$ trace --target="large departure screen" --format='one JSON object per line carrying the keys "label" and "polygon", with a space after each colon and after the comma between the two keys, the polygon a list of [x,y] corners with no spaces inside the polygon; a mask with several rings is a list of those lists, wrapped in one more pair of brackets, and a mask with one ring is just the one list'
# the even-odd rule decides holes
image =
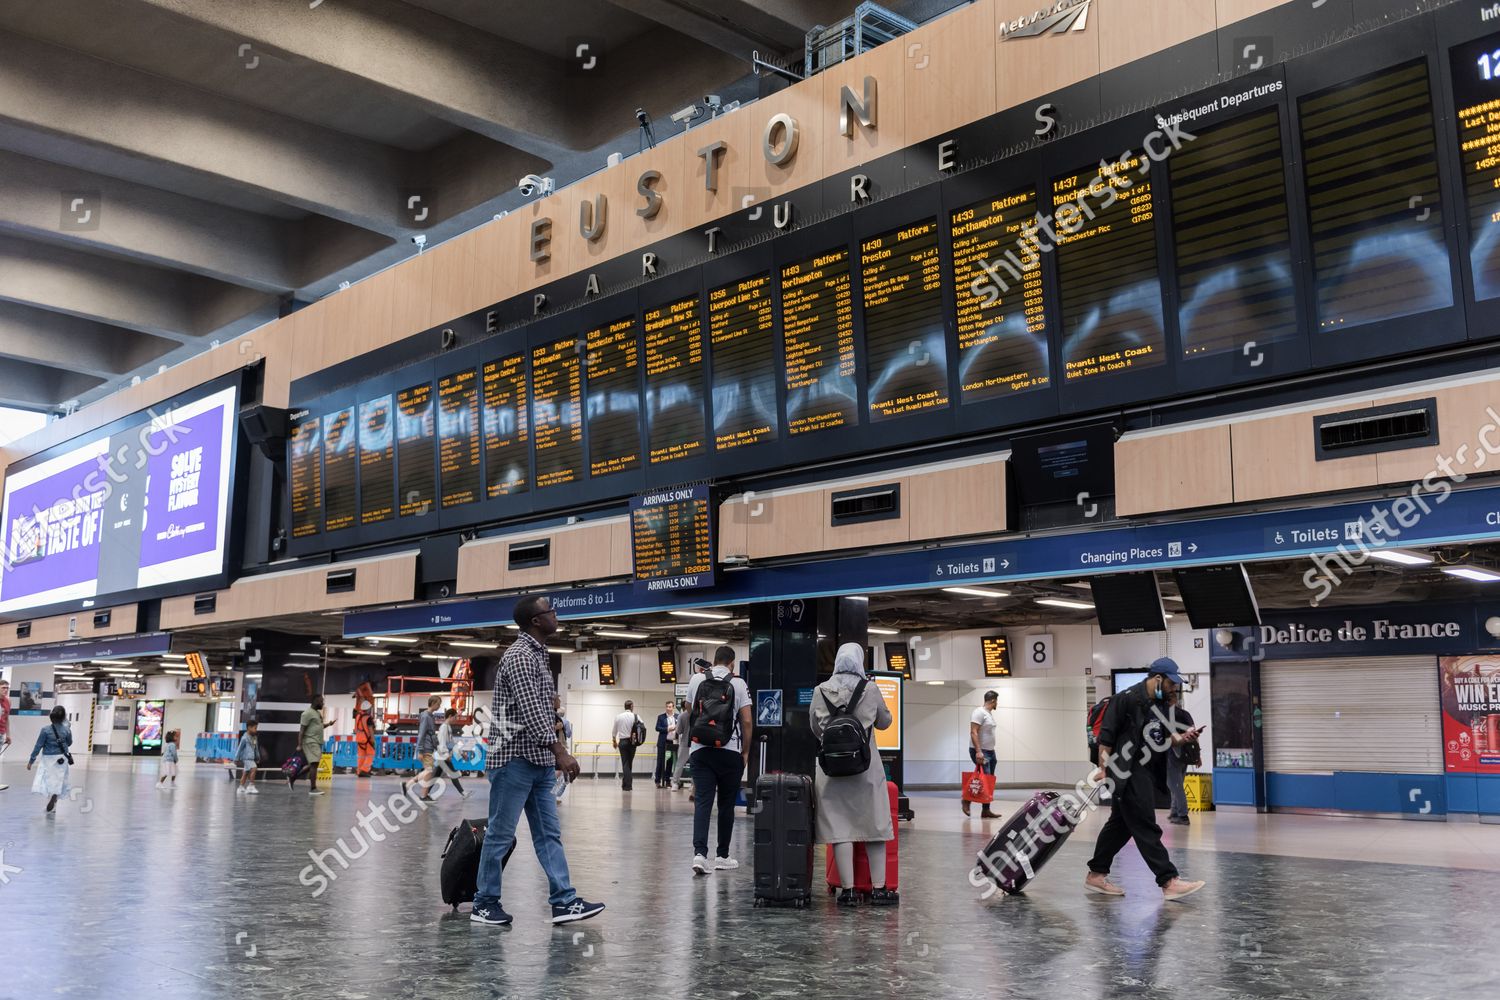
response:
{"label": "large departure screen", "polygon": [[583,458],[581,410],[582,401],[581,364],[578,339],[569,335],[532,348],[532,436],[536,459],[536,481],[539,489],[577,481],[580,477]]}
{"label": "large departure screen", "polygon": [[483,368],[483,422],[487,497],[492,498],[525,492],[529,484],[529,418],[525,355],[518,353],[485,364]]}
{"label": "large departure screen", "polygon": [[774,329],[771,274],[764,273],[709,291],[709,334],[712,356],[715,448],[722,451],[778,438],[777,369],[773,339]]}
{"label": "large departure screen", "polygon": [[1036,192],[1030,189],[974,204],[951,214],[951,228],[956,299],[961,400],[968,403],[1050,384],[1047,312],[1044,301],[1041,260],[1037,245]]}
{"label": "large departure screen", "polygon": [[786,390],[786,427],[791,435],[856,424],[858,419],[855,341],[850,253],[842,248],[781,268],[782,332]]}
{"label": "large departure screen", "polygon": [[1053,180],[1054,222],[1057,234],[1057,266],[1059,275],[1065,381],[1071,381],[1158,365],[1165,361],[1165,335],[1155,238],[1151,180],[1140,172],[1145,161],[1138,153],[1101,164]]}
{"label": "large departure screen", "polygon": [[1301,130],[1313,256],[1316,313],[1319,330],[1330,332],[1452,305],[1450,264],[1444,238],[1430,91],[1425,60],[1419,60],[1299,99]]}
{"label": "large departure screen", "polygon": [[1179,297],[1179,317],[1184,357],[1240,350],[1250,343],[1264,344],[1295,334],[1297,326],[1286,190],[1278,111],[1274,107],[1234,120],[1202,128],[1169,158]]}
{"label": "large departure screen", "polygon": [[639,347],[634,316],[627,316],[589,331],[585,334],[590,475],[603,476],[639,468],[641,464],[641,447],[639,371]]}
{"label": "large departure screen", "polygon": [[649,458],[652,465],[700,455],[705,452],[706,424],[704,405],[703,336],[699,299],[697,295],[647,311],[644,315],[646,350],[646,394]]}
{"label": "large departure screen", "polygon": [[943,409],[949,405],[947,359],[942,311],[941,273],[937,220],[929,220],[863,240],[861,246],[861,266],[867,359],[868,406],[871,420],[884,420],[915,413]]}
{"label": "large departure screen", "polygon": [[481,472],[480,463],[479,392],[478,373],[474,368],[441,377],[438,384],[439,408],[438,425],[442,507],[448,508],[476,501],[479,497]]}
{"label": "large departure screen", "polygon": [[358,438],[360,505],[360,524],[374,524],[395,518],[395,492],[394,425],[392,396],[388,394],[360,404]]}
{"label": "large departure screen", "polygon": [[1476,300],[1500,298],[1500,33],[1454,48],[1450,55],[1460,155],[1468,213],[1471,268]]}
{"label": "large departure screen", "polygon": [[322,448],[321,419],[316,416],[309,416],[294,425],[291,433],[289,471],[293,538],[301,538],[318,534],[322,529]]}
{"label": "large departure screen", "polygon": [[358,481],[357,428],[355,421],[355,408],[351,406],[330,412],[323,417],[324,459],[324,492],[325,530],[332,532],[352,527],[356,519],[356,493]]}
{"label": "large departure screen", "polygon": [[396,444],[399,473],[398,508],[401,517],[425,515],[436,501],[435,447],[435,417],[431,383],[423,383],[400,391],[397,396]]}

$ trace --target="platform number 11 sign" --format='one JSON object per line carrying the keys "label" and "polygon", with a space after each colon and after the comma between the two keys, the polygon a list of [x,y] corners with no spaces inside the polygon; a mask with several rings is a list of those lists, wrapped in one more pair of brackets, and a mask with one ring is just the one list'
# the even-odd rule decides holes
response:
{"label": "platform number 11 sign", "polygon": [[1053,636],[1049,634],[1027,635],[1022,638],[1021,661],[1028,669],[1050,669],[1054,666],[1053,655]]}

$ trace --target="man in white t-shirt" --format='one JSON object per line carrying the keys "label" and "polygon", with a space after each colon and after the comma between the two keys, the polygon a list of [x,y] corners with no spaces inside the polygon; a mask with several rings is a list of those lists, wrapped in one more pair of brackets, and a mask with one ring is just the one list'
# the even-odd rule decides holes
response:
{"label": "man in white t-shirt", "polygon": [[[735,809],[741,778],[748,764],[754,726],[750,694],[746,681],[734,675],[733,666],[737,658],[733,647],[721,646],[716,651],[712,668],[691,678],[688,694],[690,737],[688,766],[694,782],[695,799],[693,871],[702,876],[713,870],[737,869],[739,862],[729,856]],[[718,802],[717,853],[711,869],[708,857],[708,827],[716,797]],[[704,735],[711,727],[715,732]]]}
{"label": "man in white t-shirt", "polygon": [[632,777],[633,761],[637,745],[633,738],[635,725],[639,718],[634,711],[632,701],[628,700],[624,704],[624,711],[616,717],[613,725],[612,742],[620,755],[622,766],[622,790],[632,790]]}
{"label": "man in white t-shirt", "polygon": [[[984,774],[995,775],[997,760],[995,750],[996,721],[993,714],[998,702],[997,691],[990,690],[985,693],[982,707],[974,709],[969,728],[969,754],[976,768]],[[985,802],[982,809],[982,818],[998,818],[991,810],[989,804]],[[961,803],[964,814],[970,815],[970,803],[966,800]]]}

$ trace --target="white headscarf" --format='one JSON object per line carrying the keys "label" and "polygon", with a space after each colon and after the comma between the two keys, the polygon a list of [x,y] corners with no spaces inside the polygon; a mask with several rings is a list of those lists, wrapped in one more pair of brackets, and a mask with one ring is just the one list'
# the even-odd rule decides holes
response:
{"label": "white headscarf", "polygon": [[850,642],[841,645],[837,651],[835,661],[835,674],[851,674],[858,678],[865,677],[864,665],[865,661],[865,649],[858,643]]}

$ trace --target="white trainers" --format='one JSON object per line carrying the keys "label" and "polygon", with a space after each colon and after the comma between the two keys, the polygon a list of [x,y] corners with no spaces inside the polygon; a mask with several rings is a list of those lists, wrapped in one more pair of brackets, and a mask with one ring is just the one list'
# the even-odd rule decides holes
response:
{"label": "white trainers", "polygon": [[245,794],[245,786],[236,786],[235,791],[237,795]]}
{"label": "white trainers", "polygon": [[472,796],[472,791],[468,790],[464,790],[460,792],[460,794],[462,799],[466,800]]}
{"label": "white trainers", "polygon": [[715,870],[733,870],[739,868],[739,862],[735,859],[731,857],[720,857],[715,860],[714,865]]}
{"label": "white trainers", "polygon": [[250,785],[246,790],[246,794],[252,794],[259,795],[258,787],[254,785]]}
{"label": "white trainers", "polygon": [[692,867],[696,875],[706,875],[711,871],[709,859],[704,855],[698,854],[693,857]]}
{"label": "white trainers", "polygon": [[308,794],[311,796],[321,796],[325,794],[324,790],[320,789],[311,789]]}

